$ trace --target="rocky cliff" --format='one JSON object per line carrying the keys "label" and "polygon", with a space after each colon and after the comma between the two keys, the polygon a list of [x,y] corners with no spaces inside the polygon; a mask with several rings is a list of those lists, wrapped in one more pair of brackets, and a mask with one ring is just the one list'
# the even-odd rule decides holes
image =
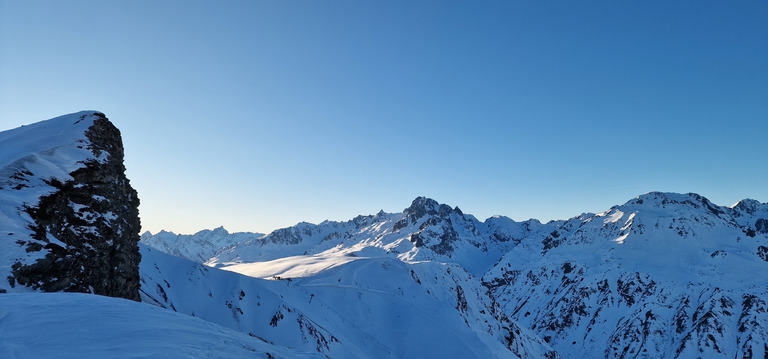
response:
{"label": "rocky cliff", "polygon": [[60,117],[0,133],[0,244],[2,251],[0,260],[0,292],[45,291],[83,292],[139,300],[139,267],[140,257],[138,247],[140,224],[138,213],[139,198],[126,177],[123,162],[123,147],[120,132],[101,112],[87,111]]}

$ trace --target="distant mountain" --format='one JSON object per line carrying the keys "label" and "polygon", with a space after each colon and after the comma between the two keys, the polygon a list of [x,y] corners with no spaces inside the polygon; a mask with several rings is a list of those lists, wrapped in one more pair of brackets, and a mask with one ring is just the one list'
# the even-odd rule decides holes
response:
{"label": "distant mountain", "polygon": [[420,196],[401,213],[392,214],[381,212],[375,215],[359,216],[347,222],[325,222],[318,224],[301,223],[293,227],[277,230],[265,236],[238,244],[222,251],[207,261],[208,266],[225,267],[238,263],[245,264],[272,260],[292,256],[318,255],[323,256],[389,256],[405,261],[432,261],[457,263],[474,275],[480,275],[493,266],[502,256],[526,237],[549,228],[536,220],[517,222],[505,217],[494,217],[482,222],[470,215],[464,214],[458,207],[454,208]]}
{"label": "distant mountain", "polygon": [[[457,287],[483,297],[474,306],[477,312],[491,313],[497,325],[520,328],[533,335],[539,355],[555,356],[551,348],[564,358],[603,357],[616,358],[643,357],[652,358],[725,357],[752,358],[768,356],[768,227],[768,204],[746,199],[731,207],[717,206],[700,195],[652,192],[598,214],[583,214],[571,219],[543,224],[535,220],[516,222],[504,217],[493,217],[481,222],[457,209],[420,196],[401,213],[360,216],[346,222],[305,223],[232,245],[204,262],[208,265],[260,278],[293,278],[293,282],[310,283],[333,273],[343,273],[371,260],[396,259],[423,279],[418,269],[437,264],[463,274],[464,282],[451,281],[444,273],[433,278],[430,294],[438,287],[447,293],[441,300],[459,296]],[[354,278],[378,277],[372,274],[355,274]],[[309,293],[316,299],[330,294]]]}
{"label": "distant mountain", "polygon": [[238,243],[263,237],[265,234],[255,233],[230,233],[222,227],[211,230],[203,230],[191,235],[176,234],[172,232],[165,231],[161,231],[154,235],[150,232],[146,232],[141,235],[141,242],[149,246],[175,256],[193,261],[202,263],[215,256],[222,250]]}

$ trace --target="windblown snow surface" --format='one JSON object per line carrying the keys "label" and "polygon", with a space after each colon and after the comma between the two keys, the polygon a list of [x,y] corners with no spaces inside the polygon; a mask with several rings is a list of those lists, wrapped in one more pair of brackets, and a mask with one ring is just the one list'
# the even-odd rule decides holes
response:
{"label": "windblown snow surface", "polygon": [[203,320],[150,305],[117,298],[77,293],[26,293],[0,295],[0,358],[8,359],[91,358],[233,358],[324,358],[317,352],[303,353],[274,345],[241,332],[222,327]]}

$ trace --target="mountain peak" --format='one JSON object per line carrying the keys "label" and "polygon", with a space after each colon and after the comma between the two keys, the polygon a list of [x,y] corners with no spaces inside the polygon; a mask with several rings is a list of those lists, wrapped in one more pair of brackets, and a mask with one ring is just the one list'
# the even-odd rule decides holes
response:
{"label": "mountain peak", "polygon": [[757,208],[762,204],[758,201],[753,199],[743,199],[732,205],[730,208],[740,210],[747,213],[752,214],[757,211]]}
{"label": "mountain peak", "polygon": [[212,233],[219,235],[226,235],[230,233],[222,226],[219,226],[212,231]]}
{"label": "mountain peak", "polygon": [[718,206],[714,204],[705,197],[695,193],[688,193],[684,194],[669,192],[662,192],[654,191],[639,196],[625,203],[625,206],[630,205],[640,205],[661,208],[667,207],[669,205],[674,205],[689,206],[695,208],[700,208],[704,207],[714,214],[722,214],[723,210]]}
{"label": "mountain peak", "polygon": [[441,204],[430,198],[419,196],[412,202],[411,206],[405,209],[404,213],[414,221],[427,215],[435,216],[434,215],[443,217],[455,212],[461,215],[463,214],[458,207],[452,208],[445,204]]}
{"label": "mountain peak", "polygon": [[427,214],[433,215],[436,214],[439,209],[440,205],[438,202],[430,198],[420,196],[415,199],[409,207],[404,210],[404,214],[405,213],[415,218],[420,218]]}

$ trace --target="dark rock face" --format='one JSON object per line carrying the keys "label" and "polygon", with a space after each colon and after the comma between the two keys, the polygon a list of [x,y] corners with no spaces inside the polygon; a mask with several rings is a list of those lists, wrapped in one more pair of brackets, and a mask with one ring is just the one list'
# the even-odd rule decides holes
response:
{"label": "dark rock face", "polygon": [[[418,230],[409,237],[416,247],[425,247],[440,255],[451,256],[454,250],[454,243],[461,238],[456,228],[479,235],[474,222],[468,219],[458,207],[452,208],[445,204],[440,204],[435,200],[424,197],[417,197],[408,208],[404,210],[405,217],[394,224],[393,233],[410,225],[419,224]],[[480,247],[480,243],[472,243],[475,247]]]}
{"label": "dark rock face", "polygon": [[767,219],[760,218],[756,220],[755,225],[755,230],[757,233],[768,234],[768,219]]}
{"label": "dark rock face", "polygon": [[138,212],[139,198],[126,177],[123,162],[123,146],[119,130],[102,114],[97,113],[98,118],[85,134],[91,144],[84,144],[97,158],[85,161],[85,166],[71,173],[73,179],[65,182],[54,180],[46,182],[57,190],[41,198],[37,205],[24,208],[35,223],[29,226],[35,232],[27,243],[18,243],[25,245],[27,252],[46,250],[47,255],[31,264],[14,263],[9,281],[13,285],[21,285],[48,292],[55,291],[84,292],[129,299],[139,301],[139,268],[140,256],[138,248],[140,225]]}
{"label": "dark rock face", "polygon": [[768,262],[768,247],[764,246],[759,246],[757,250],[757,253],[760,258],[767,262]]}

